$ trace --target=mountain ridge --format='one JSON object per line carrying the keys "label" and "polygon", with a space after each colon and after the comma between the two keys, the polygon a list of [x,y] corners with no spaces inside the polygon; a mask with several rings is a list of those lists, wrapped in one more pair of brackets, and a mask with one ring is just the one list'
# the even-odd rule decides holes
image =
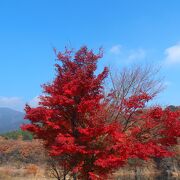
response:
{"label": "mountain ridge", "polygon": [[0,107],[0,133],[4,133],[16,130],[18,130],[23,123],[27,123],[24,120],[24,115],[25,115],[24,113],[10,108],[4,107]]}

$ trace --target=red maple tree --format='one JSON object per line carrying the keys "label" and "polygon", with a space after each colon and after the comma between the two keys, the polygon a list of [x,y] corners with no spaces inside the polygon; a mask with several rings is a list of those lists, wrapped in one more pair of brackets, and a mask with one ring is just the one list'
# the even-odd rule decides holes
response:
{"label": "red maple tree", "polygon": [[30,120],[31,124],[23,125],[22,129],[30,131],[38,138],[44,140],[45,146],[48,151],[50,156],[55,157],[61,167],[70,175],[75,179],[107,179],[112,172],[127,163],[128,159],[133,158],[137,158],[146,159],[154,157],[166,157],[173,154],[168,147],[177,144],[177,139],[180,135],[179,131],[180,125],[179,119],[180,115],[180,111],[172,112],[168,109],[163,110],[160,106],[147,109],[145,105],[152,97],[143,92],[139,94],[123,100],[119,103],[114,103],[115,93],[113,92],[106,96],[104,94],[103,80],[108,76],[108,69],[104,68],[103,72],[98,75],[95,75],[98,59],[102,57],[101,51],[97,54],[83,46],[79,51],[76,52],[66,49],[64,53],[57,53],[57,58],[59,62],[56,65],[57,72],[56,77],[52,83],[43,85],[44,95],[40,96],[39,106],[35,108],[26,105],[26,114],[25,118]]}

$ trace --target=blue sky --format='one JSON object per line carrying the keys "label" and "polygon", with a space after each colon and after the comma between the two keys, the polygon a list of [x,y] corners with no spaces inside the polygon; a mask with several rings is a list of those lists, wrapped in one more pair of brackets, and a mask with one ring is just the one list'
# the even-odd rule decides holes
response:
{"label": "blue sky", "polygon": [[77,1],[69,0],[10,0],[1,0],[0,3],[0,90],[0,106],[10,107],[22,111],[25,102],[32,104],[37,104],[37,97],[41,92],[40,84],[50,81],[54,76],[54,68],[53,66],[55,57],[52,48],[55,47],[62,51],[65,45],[77,49],[82,45],[86,45],[90,48],[97,49],[102,46],[104,47],[104,57],[99,64],[99,71],[106,65],[109,65],[121,68],[125,66],[130,66],[134,63],[142,64],[145,63],[151,63],[155,65],[161,65],[161,75],[165,77],[164,82],[167,86],[164,92],[159,95],[157,102],[163,105],[170,105],[168,104],[180,105],[180,85],[179,81],[180,73],[180,0],[158,0],[151,0],[147,1],[141,0],[75,0]]}

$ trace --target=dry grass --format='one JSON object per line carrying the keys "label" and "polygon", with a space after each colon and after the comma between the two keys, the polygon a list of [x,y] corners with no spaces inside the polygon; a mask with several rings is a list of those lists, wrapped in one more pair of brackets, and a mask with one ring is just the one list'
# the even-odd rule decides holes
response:
{"label": "dry grass", "polygon": [[[56,179],[50,176],[47,165],[47,157],[45,153],[41,142],[37,140],[30,141],[14,140],[8,140],[1,138],[0,141],[0,164],[1,162],[0,171],[0,180],[45,180]],[[113,175],[115,176],[111,179],[124,179],[126,180],[131,179],[135,179],[135,176],[140,176],[149,177],[145,180],[151,180],[156,178],[154,177],[161,173],[157,169],[153,161],[143,162],[145,161],[133,161],[131,165],[122,168]],[[173,172],[170,172],[172,176],[176,178],[176,179],[180,179],[180,173],[179,168],[178,170],[179,165],[175,165]],[[175,162],[180,162],[180,146],[176,146],[175,150],[178,155],[173,158]]]}
{"label": "dry grass", "polygon": [[[30,164],[23,168],[19,168],[11,166],[1,166],[0,169],[0,180],[43,180],[54,180],[56,179],[49,176],[47,176],[46,167],[42,167],[32,164]],[[132,169],[130,167],[129,169],[126,167],[121,169],[115,173],[114,172],[114,177],[111,179],[122,179],[127,180],[134,179],[136,175],[139,175],[141,177],[149,177],[145,179],[148,180],[154,180],[157,175],[159,175],[159,174],[156,170],[156,169],[151,166],[150,167],[140,168],[137,167],[136,172]],[[172,172],[172,177],[176,178],[176,179],[180,178],[180,172],[178,171],[176,172]]]}
{"label": "dry grass", "polygon": [[[4,166],[0,167],[0,180],[15,180],[13,179],[21,180],[25,180],[23,179],[30,180],[47,180],[51,178],[45,176],[45,168],[43,167],[39,167],[33,164],[30,164],[23,168],[18,168],[10,166]],[[53,179],[52,177],[51,179]]]}
{"label": "dry grass", "polygon": [[122,168],[115,173],[114,174],[116,178],[119,177],[127,177],[127,179],[129,179],[128,177],[132,177],[130,178],[137,176],[135,175],[146,177],[152,177],[152,179],[156,176],[160,174],[156,169],[156,168],[153,162],[147,162],[149,163],[144,163],[142,167],[132,167],[126,166]]}

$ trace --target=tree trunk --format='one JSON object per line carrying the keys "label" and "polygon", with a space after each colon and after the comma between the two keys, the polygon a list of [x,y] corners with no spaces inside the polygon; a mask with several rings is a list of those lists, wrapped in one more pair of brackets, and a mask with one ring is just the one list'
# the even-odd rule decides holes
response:
{"label": "tree trunk", "polygon": [[73,180],[77,180],[77,175],[75,174],[77,173],[73,174]]}
{"label": "tree trunk", "polygon": [[63,178],[63,180],[66,180],[66,175],[64,175]]}

